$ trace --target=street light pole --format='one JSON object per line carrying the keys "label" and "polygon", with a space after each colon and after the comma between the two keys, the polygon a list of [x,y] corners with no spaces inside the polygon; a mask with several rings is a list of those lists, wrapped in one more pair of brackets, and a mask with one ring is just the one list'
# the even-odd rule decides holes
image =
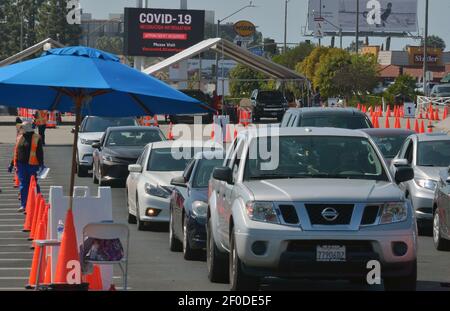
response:
{"label": "street light pole", "polygon": [[428,68],[427,63],[427,56],[428,58],[427,49],[428,30],[429,4],[429,0],[426,0],[425,9],[425,23],[424,42],[423,46],[424,50],[423,58],[423,84],[424,96],[428,96],[427,78],[427,72]]}
{"label": "street light pole", "polygon": [[356,54],[360,53],[359,52],[359,10],[360,12],[359,4],[359,0],[356,0],[356,45],[355,43],[356,50]]}
{"label": "street light pole", "polygon": [[285,0],[285,15],[284,32],[284,53],[286,53],[287,47],[287,27],[288,9],[288,4],[290,0]]}

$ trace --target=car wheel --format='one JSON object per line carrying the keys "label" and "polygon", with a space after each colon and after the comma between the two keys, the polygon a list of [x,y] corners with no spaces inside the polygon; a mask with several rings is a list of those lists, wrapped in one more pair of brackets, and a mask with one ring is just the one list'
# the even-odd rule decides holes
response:
{"label": "car wheel", "polygon": [[201,254],[201,250],[196,249],[192,249],[189,241],[187,224],[188,222],[188,217],[187,214],[184,218],[183,225],[183,255],[185,260],[196,260],[200,258]]}
{"label": "car wheel", "polygon": [[126,197],[127,203],[128,220],[129,225],[130,224],[136,224],[137,221],[136,216],[131,214],[130,212],[130,208],[128,194],[128,189],[126,189],[127,195],[127,199]]}
{"label": "car wheel", "polygon": [[137,194],[136,197],[136,219],[137,229],[140,231],[144,231],[145,229],[146,222],[145,222],[140,219],[139,202]]}
{"label": "car wheel", "polygon": [[78,164],[77,165],[77,176],[80,177],[86,177],[90,176],[88,174],[88,168],[85,167]]}
{"label": "car wheel", "polygon": [[106,186],[107,184],[105,180],[104,181],[102,177],[102,173],[99,167],[98,172],[98,182],[99,186]]}
{"label": "car wheel", "polygon": [[213,238],[211,230],[211,219],[209,217],[207,227],[207,262],[208,278],[211,282],[215,282],[224,283],[228,282],[229,274],[227,270],[228,263],[227,262],[227,256],[218,249]]}
{"label": "car wheel", "polygon": [[236,244],[235,240],[234,227],[231,232],[230,241],[229,265],[229,269],[230,289],[233,291],[243,291],[241,290],[250,291],[254,291],[258,289],[259,285],[259,278],[250,276],[245,273],[242,269],[242,264],[237,253]]}
{"label": "car wheel", "polygon": [[411,272],[409,275],[400,277],[393,277],[385,278],[383,279],[385,291],[415,291],[416,289],[417,277],[417,262],[415,261]]}
{"label": "car wheel", "polygon": [[98,181],[96,174],[96,170],[95,165],[93,165],[93,169],[92,176],[93,182],[94,184],[98,184],[99,183],[99,179]]}
{"label": "car wheel", "polygon": [[174,233],[173,226],[173,216],[172,211],[170,211],[169,230],[169,246],[170,250],[174,252],[178,252],[182,251],[183,247],[182,243],[177,239]]}
{"label": "car wheel", "polygon": [[436,249],[442,251],[449,251],[450,249],[450,241],[445,239],[441,236],[440,224],[439,209],[437,208],[434,213],[433,222],[433,241]]}

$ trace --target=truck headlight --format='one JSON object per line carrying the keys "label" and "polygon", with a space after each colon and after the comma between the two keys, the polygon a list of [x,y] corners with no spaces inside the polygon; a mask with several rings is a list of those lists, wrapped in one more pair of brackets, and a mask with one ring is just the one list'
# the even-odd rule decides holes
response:
{"label": "truck headlight", "polygon": [[146,183],[145,186],[145,192],[150,195],[163,198],[167,198],[171,195],[170,194],[169,192],[158,185],[153,185],[149,183]]}
{"label": "truck headlight", "polygon": [[208,204],[206,202],[200,201],[194,201],[192,204],[192,211],[195,217],[206,217],[207,215]]}
{"label": "truck headlight", "polygon": [[251,201],[246,203],[246,212],[248,216],[251,220],[270,223],[274,223],[279,224],[280,222],[277,215],[276,211],[272,202]]}
{"label": "truck headlight", "polygon": [[380,219],[380,224],[387,224],[405,221],[407,217],[407,207],[406,203],[402,202],[396,202],[392,203],[385,203],[382,208],[382,213]]}
{"label": "truck headlight", "polygon": [[437,186],[437,182],[433,180],[427,179],[414,179],[415,183],[419,186],[426,189],[433,191],[435,191]]}

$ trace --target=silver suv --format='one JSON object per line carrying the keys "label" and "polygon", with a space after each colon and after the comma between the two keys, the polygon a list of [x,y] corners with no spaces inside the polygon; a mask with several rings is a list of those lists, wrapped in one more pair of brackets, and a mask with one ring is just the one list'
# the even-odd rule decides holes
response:
{"label": "silver suv", "polygon": [[209,279],[214,282],[230,281],[231,290],[255,290],[263,277],[302,278],[320,278],[366,280],[368,261],[377,260],[381,268],[380,279],[384,280],[385,289],[415,289],[417,273],[416,255],[417,249],[416,241],[417,235],[415,220],[410,201],[406,199],[397,184],[414,178],[411,167],[402,167],[392,176],[376,144],[364,132],[332,128],[273,128],[241,132],[228,151],[223,167],[215,168],[209,187],[210,196],[207,217],[207,263]]}

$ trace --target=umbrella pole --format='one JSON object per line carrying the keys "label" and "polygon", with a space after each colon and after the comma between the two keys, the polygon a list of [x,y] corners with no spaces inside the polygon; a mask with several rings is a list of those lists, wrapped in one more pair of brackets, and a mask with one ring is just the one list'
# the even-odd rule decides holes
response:
{"label": "umbrella pole", "polygon": [[69,209],[72,209],[73,205],[74,189],[75,184],[76,162],[77,145],[78,139],[79,128],[81,121],[81,112],[82,100],[83,100],[82,96],[76,96],[74,100],[75,102],[75,113],[76,111],[75,127],[73,144],[72,153],[72,163],[70,179],[69,205]]}

